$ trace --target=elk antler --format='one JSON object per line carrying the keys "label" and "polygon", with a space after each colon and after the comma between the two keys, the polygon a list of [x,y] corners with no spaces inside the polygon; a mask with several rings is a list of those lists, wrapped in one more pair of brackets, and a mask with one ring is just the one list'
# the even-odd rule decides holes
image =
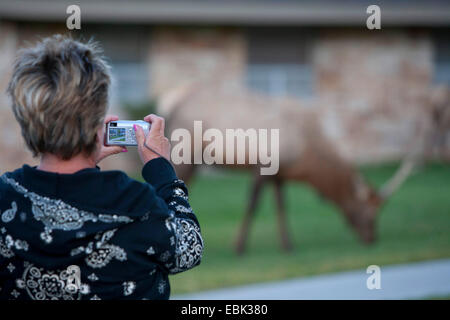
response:
{"label": "elk antler", "polygon": [[396,172],[380,189],[379,193],[380,197],[384,200],[388,199],[401,185],[407,178],[411,174],[413,170],[416,165],[416,161],[412,159],[405,159],[399,168]]}
{"label": "elk antler", "polygon": [[404,158],[401,164],[397,170],[394,174],[380,189],[379,194],[382,199],[385,200],[389,198],[405,181],[419,163],[420,157],[424,147],[424,142],[420,143],[415,144],[413,148],[409,154]]}

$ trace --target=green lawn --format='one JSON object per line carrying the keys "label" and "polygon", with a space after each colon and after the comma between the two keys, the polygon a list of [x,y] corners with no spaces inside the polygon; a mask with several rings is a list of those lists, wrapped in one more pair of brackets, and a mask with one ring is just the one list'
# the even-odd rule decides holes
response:
{"label": "green lawn", "polygon": [[[280,250],[274,212],[275,208],[272,187],[266,189],[250,234],[247,254],[238,258],[233,251],[233,243],[246,205],[250,182],[250,176],[244,172],[228,171],[219,176],[197,176],[190,188],[190,201],[200,221],[205,242],[205,248],[202,264],[193,270],[171,277],[172,293],[180,293],[296,277],[366,267],[371,264],[381,265],[440,258],[450,257],[450,167],[443,164],[431,164],[409,178],[406,183],[390,200],[379,214],[377,243],[368,247],[360,243],[353,232],[348,228],[339,212],[331,205],[320,198],[306,185],[295,183],[289,184],[286,188],[286,195],[289,227],[295,247],[292,253],[287,254]],[[365,177],[374,184],[379,186],[396,170],[396,164],[362,168]]]}

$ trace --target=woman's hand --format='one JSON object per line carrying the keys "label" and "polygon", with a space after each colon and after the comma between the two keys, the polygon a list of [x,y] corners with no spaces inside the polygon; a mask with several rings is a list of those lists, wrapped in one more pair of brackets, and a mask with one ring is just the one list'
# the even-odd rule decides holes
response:
{"label": "woman's hand", "polygon": [[164,136],[165,122],[164,118],[157,116],[153,114],[150,114],[143,119],[150,123],[151,127],[149,132],[146,137],[144,131],[139,125],[135,125],[134,128],[138,145],[138,151],[141,159],[144,164],[151,160],[159,157],[163,157],[170,161],[170,143],[168,139]]}
{"label": "woman's hand", "polygon": [[[128,151],[126,147],[122,146],[105,146],[104,144],[103,127],[99,136],[99,139],[101,143],[100,151],[97,153],[96,164],[97,164],[102,160],[107,157],[111,155],[116,154],[123,152],[127,152]],[[104,124],[106,124],[112,121],[116,121],[119,120],[119,117],[114,115],[107,115],[105,119]]]}

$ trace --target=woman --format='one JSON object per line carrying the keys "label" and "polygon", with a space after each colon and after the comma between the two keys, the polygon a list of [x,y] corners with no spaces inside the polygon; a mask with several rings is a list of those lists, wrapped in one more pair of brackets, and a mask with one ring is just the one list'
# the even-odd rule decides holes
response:
{"label": "woman", "polygon": [[97,48],[92,43],[84,44],[58,35],[44,40],[32,48],[23,50],[17,58],[8,90],[12,103],[12,108],[27,146],[41,160],[38,167],[25,166],[2,175],[0,181],[0,299],[168,299],[170,292],[168,275],[188,270],[200,263],[203,247],[199,224],[189,205],[186,186],[177,177],[169,161],[170,144],[164,136],[164,119],[154,115],[147,116],[144,120],[153,124],[147,137],[139,126],[135,127],[139,155],[143,163],[142,175],[146,183],[136,182],[120,171],[101,171],[96,165],[105,157],[128,150],[117,146],[103,146],[104,124],[118,118],[113,116],[105,117],[110,79],[109,70]]}

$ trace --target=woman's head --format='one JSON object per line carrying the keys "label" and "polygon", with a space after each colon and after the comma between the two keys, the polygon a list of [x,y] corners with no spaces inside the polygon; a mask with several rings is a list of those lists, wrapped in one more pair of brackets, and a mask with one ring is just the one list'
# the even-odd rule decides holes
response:
{"label": "woman's head", "polygon": [[95,152],[98,141],[97,132],[101,127],[107,110],[110,79],[109,68],[98,48],[91,42],[85,44],[60,35],[44,39],[35,46],[20,51],[13,68],[13,73],[8,88],[8,92],[12,100],[12,108],[16,118],[20,125],[25,142],[35,156],[50,153],[66,160],[78,154],[83,153],[90,155]]}

